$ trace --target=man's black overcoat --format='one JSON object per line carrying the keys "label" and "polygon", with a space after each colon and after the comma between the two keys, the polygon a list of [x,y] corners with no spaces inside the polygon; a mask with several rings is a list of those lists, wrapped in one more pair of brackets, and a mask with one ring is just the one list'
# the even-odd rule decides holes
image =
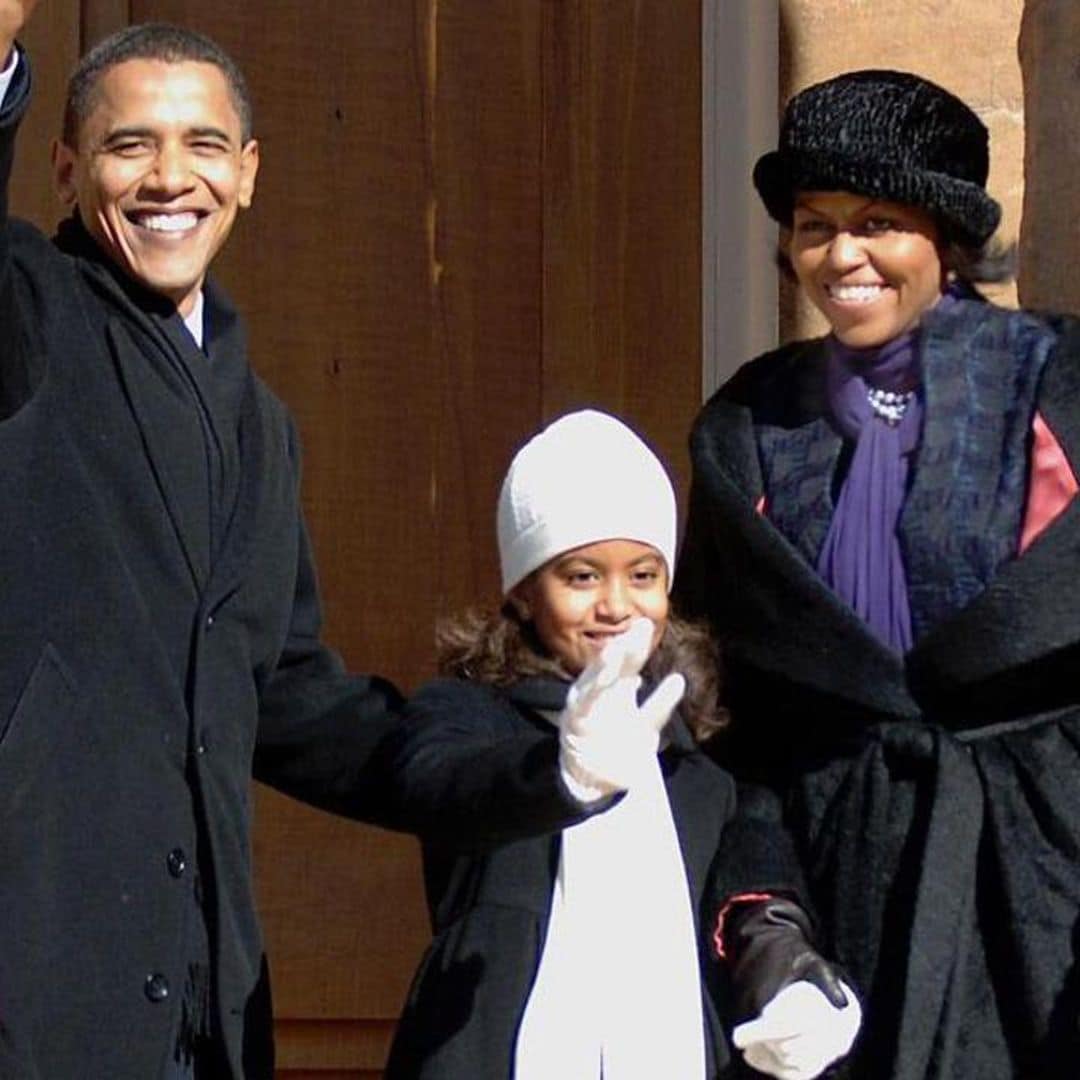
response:
{"label": "man's black overcoat", "polygon": [[[296,437],[286,410],[248,368],[241,324],[220,293],[208,289],[206,355],[198,352],[175,312],[101,262],[86,234],[68,224],[62,251],[26,225],[6,219],[6,197],[0,241],[0,975],[0,1075],[6,1080],[152,1080],[160,1075],[180,1028],[197,895],[204,904],[214,972],[214,1014],[233,1077],[271,1077],[269,992],[250,878],[250,775],[319,805],[366,818],[378,816],[363,768],[396,693],[379,681],[348,677],[318,639],[321,613],[301,514]],[[29,93],[25,57],[0,118],[0,161],[6,191],[16,125]]]}

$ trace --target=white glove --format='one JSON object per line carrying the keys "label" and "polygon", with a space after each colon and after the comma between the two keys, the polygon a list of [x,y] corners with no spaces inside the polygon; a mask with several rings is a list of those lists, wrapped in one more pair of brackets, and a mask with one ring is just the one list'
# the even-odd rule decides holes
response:
{"label": "white glove", "polygon": [[804,979],[789,985],[775,995],[756,1018],[739,1025],[733,1031],[732,1040],[750,1066],[779,1080],[811,1080],[850,1050],[861,1023],[862,1011],[855,994],[846,983],[841,982],[849,1003],[842,1009],[835,1008],[817,987]]}
{"label": "white glove", "polygon": [[636,618],[628,630],[612,639],[578,677],[568,692],[567,703],[559,717],[560,763],[566,782],[577,797],[587,801],[632,787],[658,750],[659,734],[685,691],[685,679],[679,674],[668,675],[639,707],[637,699],[641,670],[650,655],[654,625],[648,618]]}

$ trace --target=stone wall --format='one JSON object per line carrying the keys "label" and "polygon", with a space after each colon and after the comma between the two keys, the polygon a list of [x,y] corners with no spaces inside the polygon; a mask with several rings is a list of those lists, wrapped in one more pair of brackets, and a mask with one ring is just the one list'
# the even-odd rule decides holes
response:
{"label": "stone wall", "polygon": [[[803,87],[850,69],[876,67],[910,70],[943,85],[971,105],[987,125],[991,134],[991,171],[988,189],[1002,204],[1004,213],[1000,239],[1017,240],[1024,196],[1024,92],[1017,46],[1024,6],[1023,0],[780,0],[780,101]],[[1080,5],[1073,0],[1028,0],[1028,8],[1047,8],[1032,34],[1039,37],[1038,47],[1055,42],[1074,84],[1077,80],[1075,44],[1080,40]],[[786,287],[782,291],[780,330],[782,340],[822,331],[821,318]],[[1010,286],[986,290],[999,302],[1015,304],[1016,290]],[[1080,177],[1079,159],[1066,176]],[[1074,58],[1067,62],[1064,53],[1071,40]],[[1057,28],[1056,23],[1068,23],[1072,36]],[[1080,141],[1071,152],[1080,159]],[[1073,283],[1080,302],[1080,282]]]}

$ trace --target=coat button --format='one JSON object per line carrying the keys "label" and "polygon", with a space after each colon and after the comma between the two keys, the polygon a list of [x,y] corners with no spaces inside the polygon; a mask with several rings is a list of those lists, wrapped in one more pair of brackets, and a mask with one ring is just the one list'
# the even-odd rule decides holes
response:
{"label": "coat button", "polygon": [[205,731],[200,734],[195,749],[195,753],[201,756],[207,754],[209,747],[209,742],[208,733]]}
{"label": "coat button", "polygon": [[205,623],[206,629],[209,630],[213,628],[215,622],[215,618],[213,614],[209,614],[206,618]]}
{"label": "coat button", "polygon": [[158,972],[147,976],[144,986],[144,992],[146,996],[151,1002],[158,1003],[167,999],[169,995],[169,986],[167,978]]}
{"label": "coat button", "polygon": [[187,866],[185,853],[182,848],[177,848],[169,852],[166,860],[169,873],[175,878],[180,878],[185,872]]}

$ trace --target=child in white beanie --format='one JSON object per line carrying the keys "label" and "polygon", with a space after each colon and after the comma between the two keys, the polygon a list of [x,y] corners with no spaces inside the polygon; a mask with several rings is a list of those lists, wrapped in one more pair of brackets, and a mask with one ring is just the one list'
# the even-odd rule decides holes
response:
{"label": "child in white beanie", "polygon": [[[720,971],[701,942],[715,915],[708,894],[709,867],[735,806],[733,782],[697,745],[719,726],[715,653],[707,635],[672,616],[668,596],[676,542],[676,504],[670,481],[658,459],[628,427],[607,414],[589,410],[564,416],[531,440],[511,463],[499,498],[497,525],[504,605],[495,616],[466,615],[444,627],[440,644],[442,677],[421,689],[411,702],[387,765],[401,808],[401,825],[420,834],[434,938],[411,988],[385,1075],[390,1080],[709,1080],[729,1062],[715,1003]],[[777,1077],[810,1078],[845,1051],[858,1025],[858,1005],[809,945],[802,922],[794,930],[782,919],[767,932],[801,948],[801,973],[785,980],[768,971],[768,1000],[781,1003],[792,982],[818,995],[794,1026],[785,1015],[748,1043],[747,1061]],[[842,1037],[821,1039],[835,1017],[844,1016]],[[762,936],[747,968],[761,973]]]}

